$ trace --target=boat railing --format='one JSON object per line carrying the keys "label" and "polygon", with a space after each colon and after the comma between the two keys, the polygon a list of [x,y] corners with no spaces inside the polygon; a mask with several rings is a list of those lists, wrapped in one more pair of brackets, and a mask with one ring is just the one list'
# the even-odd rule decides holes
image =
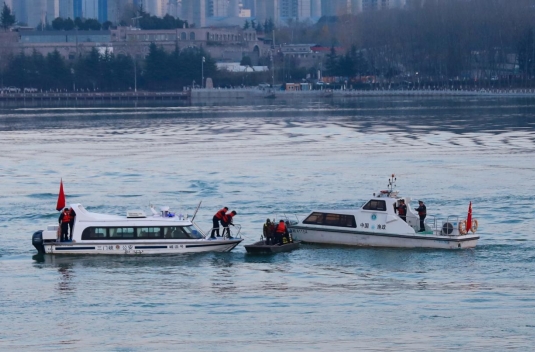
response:
{"label": "boat railing", "polygon": [[441,225],[439,228],[439,221],[435,215],[427,215],[425,221],[424,220],[425,225],[429,226],[434,235],[439,235],[441,232]]}
{"label": "boat railing", "polygon": [[433,215],[426,216],[425,224],[429,226],[435,235],[444,236],[455,236],[454,226],[451,224],[459,224],[459,216],[455,215],[451,215],[447,217],[445,222],[443,219],[437,219],[437,217]]}
{"label": "boat railing", "polygon": [[[232,239],[233,238],[241,238],[241,233],[240,235],[241,229],[241,225],[239,224],[234,224],[233,226],[229,226],[229,233]],[[223,231],[220,226],[217,228],[210,228],[208,231],[204,232],[203,230],[203,234],[204,238],[207,238],[211,236],[212,230],[217,229],[215,230],[219,229],[219,233],[222,234],[221,231],[227,232],[224,230],[227,228],[223,227]]]}

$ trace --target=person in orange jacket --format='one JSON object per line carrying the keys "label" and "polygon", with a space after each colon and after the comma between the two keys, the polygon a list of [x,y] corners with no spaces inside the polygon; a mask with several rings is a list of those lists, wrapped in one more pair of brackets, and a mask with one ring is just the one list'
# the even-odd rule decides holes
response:
{"label": "person in orange jacket", "polygon": [[217,233],[217,237],[220,237],[219,230],[219,222],[223,223],[222,222],[225,215],[228,210],[228,207],[225,207],[221,209],[213,216],[213,226],[211,234],[211,238],[214,239]]}
{"label": "person in orange jacket", "polygon": [[283,238],[284,236],[289,237],[289,235],[287,227],[284,221],[285,220],[280,220],[278,225],[276,226],[275,231],[275,236],[276,242],[280,245],[284,244],[283,243]]}
{"label": "person in orange jacket", "polygon": [[60,215],[58,221],[61,227],[61,234],[60,241],[64,242],[68,240],[69,225],[71,218],[70,212],[69,208],[65,208],[61,214]]}
{"label": "person in orange jacket", "polygon": [[233,222],[233,218],[236,214],[237,216],[237,212],[233,210],[232,212],[225,214],[224,218],[221,221],[221,223],[223,227],[223,237],[225,237],[225,231],[229,238],[231,237],[230,234],[229,225],[233,225],[234,226]]}

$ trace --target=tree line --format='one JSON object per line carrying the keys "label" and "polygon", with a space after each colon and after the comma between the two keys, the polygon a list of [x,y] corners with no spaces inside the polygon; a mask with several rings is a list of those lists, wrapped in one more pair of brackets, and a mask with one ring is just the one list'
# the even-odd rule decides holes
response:
{"label": "tree line", "polygon": [[357,15],[343,15],[335,17],[324,17],[316,24],[293,22],[286,27],[279,27],[276,31],[277,43],[314,43],[345,48],[350,55],[327,58],[329,74],[350,73],[355,65],[355,52],[360,54],[366,63],[366,70],[355,70],[385,78],[392,77],[440,82],[470,79],[489,84],[494,81],[509,82],[514,79],[535,83],[535,40],[534,36],[535,0],[428,0],[410,8],[363,12]]}
{"label": "tree line", "polygon": [[2,72],[2,85],[23,88],[35,88],[42,91],[56,90],[63,91],[125,91],[137,89],[152,90],[182,90],[184,86],[201,85],[202,70],[204,67],[204,77],[217,78],[218,72],[214,60],[204,50],[196,48],[189,48],[182,50],[177,46],[174,51],[169,53],[152,43],[148,54],[144,59],[138,60],[129,55],[116,55],[110,52],[99,53],[96,49],[72,62],[67,61],[56,51],[45,56],[35,50],[30,56],[22,53],[11,56]]}

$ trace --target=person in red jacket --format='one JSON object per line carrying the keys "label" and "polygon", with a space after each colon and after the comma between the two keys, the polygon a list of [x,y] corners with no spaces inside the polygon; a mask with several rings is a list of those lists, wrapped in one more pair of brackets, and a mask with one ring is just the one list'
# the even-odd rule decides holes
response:
{"label": "person in red jacket", "polygon": [[217,234],[217,237],[220,237],[219,230],[219,222],[222,222],[225,215],[228,210],[228,207],[225,207],[221,209],[213,216],[213,226],[211,234],[211,238],[215,238],[215,234]]}
{"label": "person in red jacket", "polygon": [[404,200],[402,198],[399,202],[399,206],[397,207],[397,211],[399,216],[403,221],[407,222],[406,217],[407,211],[407,207]]}
{"label": "person in red jacket", "polygon": [[275,239],[278,244],[281,245],[285,242],[283,242],[283,238],[284,236],[288,237],[289,235],[287,227],[284,221],[285,220],[280,220],[278,225],[276,226],[275,231]]}
{"label": "person in red jacket", "polygon": [[61,234],[60,241],[64,242],[68,240],[68,237],[69,225],[71,217],[69,208],[65,208],[61,214],[60,215],[58,221],[61,227]]}
{"label": "person in red jacket", "polygon": [[225,232],[229,238],[231,238],[230,234],[229,225],[233,225],[234,226],[233,222],[233,218],[236,214],[237,216],[237,212],[233,210],[232,212],[225,214],[224,218],[221,220],[221,224],[223,227],[223,237],[225,237]]}

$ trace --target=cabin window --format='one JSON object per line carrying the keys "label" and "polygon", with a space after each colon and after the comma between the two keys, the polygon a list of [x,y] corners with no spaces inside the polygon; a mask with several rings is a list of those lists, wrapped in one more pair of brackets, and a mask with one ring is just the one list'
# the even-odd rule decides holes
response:
{"label": "cabin window", "polygon": [[308,216],[303,222],[305,224],[310,224],[330,226],[343,227],[349,227],[356,228],[356,224],[355,217],[352,215],[343,214],[327,213],[323,213],[315,212]]}
{"label": "cabin window", "polygon": [[135,237],[139,238],[152,239],[161,238],[161,232],[160,227],[152,227],[150,228],[137,228],[137,236]]}
{"label": "cabin window", "polygon": [[361,209],[367,210],[382,211],[386,211],[386,202],[383,200],[371,200]]}
{"label": "cabin window", "polygon": [[104,239],[106,236],[106,228],[97,228],[91,227],[84,229],[84,230],[82,234],[82,240],[96,239],[96,240],[100,239]]}
{"label": "cabin window", "polygon": [[134,228],[109,228],[109,237],[112,238],[134,238],[135,236]]}
{"label": "cabin window", "polygon": [[84,229],[82,236],[82,240],[97,240],[102,239],[107,240],[135,238],[140,239],[161,239],[162,237],[165,239],[200,239],[204,236],[192,226],[179,227],[147,227],[143,228],[139,227],[119,227],[99,228],[91,227]]}
{"label": "cabin window", "polygon": [[306,218],[303,222],[305,224],[316,224],[320,225],[323,224],[323,220],[324,214],[322,213],[314,212]]}

